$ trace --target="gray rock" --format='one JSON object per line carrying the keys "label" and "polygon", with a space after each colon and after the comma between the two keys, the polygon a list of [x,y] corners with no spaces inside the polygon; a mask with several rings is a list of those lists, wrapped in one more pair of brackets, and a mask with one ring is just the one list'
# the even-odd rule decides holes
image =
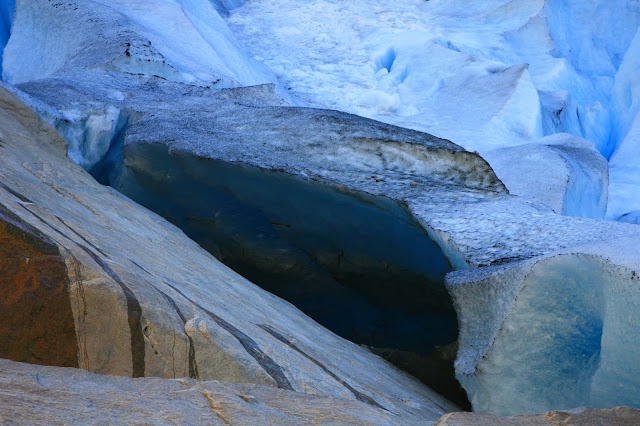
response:
{"label": "gray rock", "polygon": [[374,425],[427,424],[431,422],[406,422],[394,414],[358,401],[324,396],[312,395],[250,384],[240,384],[184,379],[169,380],[156,378],[133,379],[98,375],[70,368],[43,367],[0,360],[0,422],[9,425],[97,425],[116,424],[139,425],[167,425],[171,424],[192,425],[294,425],[307,424],[330,425]]}

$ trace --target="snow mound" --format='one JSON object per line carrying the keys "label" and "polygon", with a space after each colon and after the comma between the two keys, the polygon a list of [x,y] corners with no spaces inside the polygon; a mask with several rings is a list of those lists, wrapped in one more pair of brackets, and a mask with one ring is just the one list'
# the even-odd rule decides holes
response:
{"label": "snow mound", "polygon": [[53,3],[40,0],[18,0],[13,31],[4,53],[4,78],[12,84],[48,77],[62,72],[69,73],[79,69],[101,67],[120,70],[133,74],[153,75],[176,81],[221,87],[261,84],[275,81],[273,75],[262,65],[253,60],[239,48],[227,26],[209,0],[183,0],[123,1],[91,0],[77,4]]}
{"label": "snow mound", "polygon": [[496,173],[511,193],[547,205],[557,213],[572,216],[597,218],[602,219],[606,211],[608,187],[608,163],[595,148],[587,141],[568,134],[558,133],[525,145],[497,149],[484,154],[484,158],[489,162]]}

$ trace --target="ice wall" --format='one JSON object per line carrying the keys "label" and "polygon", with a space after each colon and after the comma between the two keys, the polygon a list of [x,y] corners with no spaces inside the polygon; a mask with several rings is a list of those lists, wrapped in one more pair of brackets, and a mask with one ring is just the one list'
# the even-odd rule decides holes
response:
{"label": "ice wall", "polygon": [[640,210],[640,168],[638,160],[640,156],[640,85],[640,35],[636,35],[627,53],[616,77],[614,89],[614,100],[615,110],[620,112],[618,116],[618,124],[614,131],[617,148],[610,160],[611,179],[612,185],[608,213],[608,217],[612,219],[619,219],[631,212]]}
{"label": "ice wall", "polygon": [[618,143],[619,136],[617,131],[618,123],[625,113],[625,107],[614,101],[611,95],[617,74],[640,24],[640,8],[637,2],[625,0],[605,1],[601,0],[585,3],[566,0],[553,0],[546,3],[546,9],[549,31],[555,43],[555,47],[552,53],[555,57],[566,58],[571,71],[565,78],[558,80],[557,85],[561,84],[571,92],[573,99],[578,105],[577,110],[584,137],[594,142],[604,156],[608,158],[614,151]]}
{"label": "ice wall", "polygon": [[574,252],[484,270],[455,273],[447,278],[460,320],[460,349],[456,363],[457,376],[467,391],[475,411],[496,413],[502,415],[536,413],[557,409],[567,409],[580,406],[603,407],[618,405],[640,406],[640,368],[636,360],[640,353],[640,342],[634,328],[639,318],[640,294],[638,290],[637,262],[626,254],[629,244],[637,244],[632,239],[608,245],[607,257],[584,253],[578,248]]}
{"label": "ice wall", "polygon": [[[209,0],[158,0],[148,1],[134,0],[93,0],[123,13],[132,21],[137,31],[151,42],[152,46],[176,68],[182,73],[198,80],[207,81],[215,80],[217,71],[247,85],[259,84],[271,82],[270,73],[265,67],[254,61],[239,48],[227,26]],[[233,6],[235,2],[223,2],[218,4]]]}
{"label": "ice wall", "polygon": [[2,76],[3,69],[2,65],[4,49],[8,42],[10,36],[11,30],[15,9],[15,0],[3,0],[0,3],[0,76]]}
{"label": "ice wall", "polygon": [[608,189],[608,163],[589,141],[564,133],[556,133],[528,144],[494,150],[483,154],[498,176],[508,188],[511,193],[547,205],[557,213],[570,216],[587,217],[602,219],[606,213]]}
{"label": "ice wall", "polygon": [[111,173],[122,161],[122,146],[124,135],[131,119],[131,113],[114,106],[109,106],[102,110],[94,110],[83,113],[66,113],[55,122],[58,131],[63,135],[68,144],[68,157],[89,172],[101,183],[107,184]]}

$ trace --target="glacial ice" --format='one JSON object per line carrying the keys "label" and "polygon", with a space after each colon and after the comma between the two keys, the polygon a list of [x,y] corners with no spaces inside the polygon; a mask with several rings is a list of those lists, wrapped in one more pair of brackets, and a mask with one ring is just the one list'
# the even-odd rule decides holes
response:
{"label": "glacial ice", "polygon": [[109,173],[112,168],[113,156],[121,154],[121,139],[129,121],[129,113],[111,105],[103,109],[86,112],[70,111],[63,115],[64,119],[59,121],[57,126],[58,130],[64,137],[68,144],[68,156],[77,164],[89,171],[98,181],[105,183],[108,178],[104,173]]}
{"label": "glacial ice", "polygon": [[0,4],[0,76],[2,76],[2,67],[3,55],[4,49],[8,42],[10,36],[12,24],[13,19],[15,10],[15,0],[3,0]]}
{"label": "glacial ice", "polygon": [[497,175],[507,187],[511,193],[547,205],[557,213],[570,216],[587,217],[602,219],[606,213],[608,188],[608,163],[589,141],[564,133],[556,133],[531,143],[514,147],[501,148],[484,153],[484,157],[492,166]]}
{"label": "glacial ice", "polygon": [[460,350],[456,364],[457,377],[466,389],[476,411],[506,414],[538,413],[551,409],[565,409],[580,406],[606,407],[621,405],[640,406],[640,369],[637,360],[640,355],[640,342],[635,331],[640,317],[640,293],[637,289],[639,279],[637,258],[628,254],[629,244],[637,244],[632,237],[603,245],[578,248],[532,260],[480,270],[457,272],[446,277],[459,316],[460,326]]}
{"label": "glacial ice", "polygon": [[292,0],[251,1],[231,12],[228,22],[236,36],[254,56],[272,68],[300,105],[333,108],[428,132],[482,153],[499,148],[531,143],[545,135],[564,132],[589,140],[611,163],[611,186],[608,218],[614,219],[630,211],[640,209],[640,178],[630,155],[615,155],[617,148],[629,150],[638,145],[632,129],[638,110],[636,97],[638,50],[636,36],[640,22],[640,6],[633,0],[598,0],[586,4],[564,0],[491,0],[471,5],[467,2],[402,0],[391,3],[381,0],[355,0],[347,4],[326,0],[299,2]]}
{"label": "glacial ice", "polygon": [[615,110],[623,112],[619,116],[618,127],[614,129],[615,139],[619,145],[610,160],[610,175],[611,183],[609,207],[607,216],[612,219],[618,219],[630,212],[640,210],[640,169],[638,165],[638,160],[640,153],[640,100],[640,81],[638,77],[640,69],[640,36],[636,35],[616,77],[614,89]]}
{"label": "glacial ice", "polygon": [[[4,56],[4,79],[13,84],[50,76],[60,72],[68,73],[83,67],[101,67],[120,70],[133,74],[156,75],[170,80],[223,87],[275,83],[275,77],[265,66],[254,60],[240,48],[225,23],[209,0],[179,0],[127,1],[88,0],[77,5],[60,4],[53,8],[40,0],[17,0],[18,13],[14,25],[15,30],[8,42]],[[79,13],[84,17],[78,20]]]}
{"label": "glacial ice", "polygon": [[213,6],[221,16],[227,16],[231,10],[235,9],[243,5],[246,0],[209,0]]}
{"label": "glacial ice", "polygon": [[267,68],[254,61],[238,47],[226,24],[217,12],[210,0],[92,0],[125,14],[133,23],[138,32],[150,41],[152,46],[187,79],[191,78],[205,82],[212,82],[220,78],[215,73],[220,73],[244,85],[253,85],[274,82]]}

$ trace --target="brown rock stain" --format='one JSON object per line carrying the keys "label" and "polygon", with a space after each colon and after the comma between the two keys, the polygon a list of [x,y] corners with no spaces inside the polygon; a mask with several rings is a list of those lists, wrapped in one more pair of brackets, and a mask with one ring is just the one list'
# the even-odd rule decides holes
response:
{"label": "brown rock stain", "polygon": [[78,351],[73,314],[69,297],[68,275],[65,262],[54,243],[28,231],[29,227],[22,228],[0,219],[0,357],[16,361],[45,365],[72,367],[78,367]]}

